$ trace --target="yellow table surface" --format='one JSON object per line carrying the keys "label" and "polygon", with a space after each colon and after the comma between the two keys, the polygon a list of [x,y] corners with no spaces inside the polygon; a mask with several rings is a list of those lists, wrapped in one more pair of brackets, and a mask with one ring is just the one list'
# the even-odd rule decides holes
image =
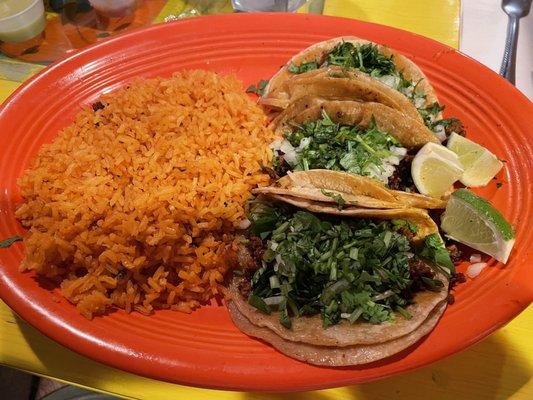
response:
{"label": "yellow table surface", "polygon": [[[376,400],[383,399],[472,399],[507,399],[520,400],[533,399],[533,341],[530,336],[533,329],[533,310],[531,306],[513,321],[480,343],[463,352],[416,371],[377,382],[355,386],[295,394],[271,394],[228,392],[193,388],[152,380],[120,371],[92,361],[69,350],[44,336],[15,315],[5,304],[0,301],[0,363],[58,380],[127,398],[158,399],[240,399],[245,400],[274,399],[309,399],[313,400],[342,399]],[[459,43],[460,0],[328,0],[323,14],[344,16],[393,26],[418,33],[435,39],[457,48]],[[42,67],[18,62],[3,58],[0,68],[0,101],[2,101],[26,79]],[[164,11],[170,13],[182,6],[182,1],[169,1]]]}

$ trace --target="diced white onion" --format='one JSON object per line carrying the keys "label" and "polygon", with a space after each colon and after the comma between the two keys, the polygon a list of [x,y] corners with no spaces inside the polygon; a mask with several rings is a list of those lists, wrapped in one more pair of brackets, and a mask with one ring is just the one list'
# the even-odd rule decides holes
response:
{"label": "diced white onion", "polygon": [[479,254],[475,253],[470,256],[470,263],[478,263],[482,261],[482,257],[481,254]]}
{"label": "diced white onion", "polygon": [[380,294],[373,297],[372,300],[373,301],[379,301],[387,298],[395,294],[394,293],[392,290],[388,290]]}
{"label": "diced white onion", "polygon": [[388,183],[388,179],[394,174],[395,170],[395,166],[399,165],[400,161],[404,158],[407,152],[407,148],[392,146],[390,149],[392,155],[383,159],[382,164],[378,166],[374,165],[369,165],[364,172],[365,174],[377,179],[384,183]]}
{"label": "diced white onion", "polygon": [[267,305],[272,306],[281,304],[284,300],[284,296],[272,296],[274,297],[269,297],[264,299],[264,301]]}
{"label": "diced white onion", "polygon": [[297,156],[295,148],[291,145],[289,141],[285,140],[283,140],[280,146],[279,150],[283,152],[284,153],[283,157],[288,163],[292,165],[297,164]]}
{"label": "diced white onion", "polygon": [[242,220],[237,222],[235,226],[236,226],[237,229],[239,229],[243,230],[248,228],[251,224],[250,220],[249,220],[245,218],[245,219]]}
{"label": "diced white onion", "polygon": [[486,267],[487,263],[485,262],[479,262],[477,263],[471,264],[467,269],[466,273],[470,278],[474,278]]}
{"label": "diced white onion", "polygon": [[426,103],[426,99],[422,97],[418,97],[414,99],[414,104],[416,108],[423,108]]}
{"label": "diced white onion", "polygon": [[446,134],[444,126],[439,124],[435,126],[433,131],[434,133],[441,142],[445,140],[446,138]]}
{"label": "diced white onion", "polygon": [[394,89],[398,88],[399,82],[399,77],[391,75],[383,75],[385,76],[376,77],[377,80]]}
{"label": "diced white onion", "polygon": [[279,150],[283,139],[278,139],[274,141],[268,146],[273,150]]}
{"label": "diced white onion", "polygon": [[391,153],[397,156],[399,156],[404,157],[407,153],[407,149],[402,147],[400,147],[392,146],[390,149]]}
{"label": "diced white onion", "polygon": [[342,313],[341,312],[340,317],[344,319],[350,319],[348,318],[352,315],[349,313]]}
{"label": "diced white onion", "polygon": [[411,96],[414,90],[414,85],[412,85],[406,88],[401,88],[398,90],[406,96]]}
{"label": "diced white onion", "polygon": [[269,279],[269,281],[271,289],[279,288],[280,287],[280,283],[278,278],[276,275],[272,275]]}
{"label": "diced white onion", "polygon": [[304,149],[309,146],[310,143],[312,139],[310,137],[306,137],[301,140],[299,145],[297,149],[298,152],[302,151]]}
{"label": "diced white onion", "polygon": [[271,241],[270,244],[270,249],[274,251],[276,250],[279,244],[277,242],[273,241]]}
{"label": "diced white onion", "polygon": [[391,155],[393,156],[386,157],[383,161],[384,164],[397,165],[398,165],[401,160],[401,158],[395,155]]}

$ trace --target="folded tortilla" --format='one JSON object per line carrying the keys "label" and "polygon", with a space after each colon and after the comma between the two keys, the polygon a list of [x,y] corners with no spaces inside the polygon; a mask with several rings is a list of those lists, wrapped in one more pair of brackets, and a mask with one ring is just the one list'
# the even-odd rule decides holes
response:
{"label": "folded tortilla", "polygon": [[416,329],[405,335],[389,341],[380,343],[342,347],[319,346],[301,342],[294,342],[286,340],[267,328],[255,325],[241,313],[234,302],[229,302],[228,307],[229,313],[234,323],[244,334],[264,340],[272,345],[278,350],[288,356],[309,363],[324,366],[345,366],[365,364],[392,356],[411,346],[429,333],[437,323],[446,308],[446,302],[439,303]]}
{"label": "folded tortilla", "polygon": [[[434,278],[444,283],[442,289],[435,291],[426,290],[415,292],[412,303],[405,307],[405,311],[410,314],[412,318],[406,318],[400,313],[395,314],[394,320],[376,324],[360,321],[351,324],[346,319],[324,329],[321,315],[292,317],[291,328],[287,329],[280,321],[280,312],[263,313],[248,303],[246,288],[243,295],[242,287],[249,283],[250,277],[234,276],[230,283],[228,291],[228,308],[233,321],[244,333],[264,340],[288,356],[314,364],[334,366],[353,365],[368,363],[395,354],[411,345],[431,331],[446,308],[449,280],[443,273],[435,271]],[[315,213],[323,213],[341,216],[390,220],[395,219],[405,220],[417,226],[418,230],[415,236],[408,239],[415,245],[431,234],[438,234],[438,227],[424,210],[412,208],[394,209],[373,209],[354,207],[340,209],[327,203],[302,199],[273,193],[261,194],[276,201],[281,201]],[[257,265],[249,249],[238,240],[237,248],[230,264],[238,264],[241,269],[254,269]],[[357,187],[358,181],[348,182],[345,187]]]}
{"label": "folded tortilla", "polygon": [[[395,321],[378,324],[373,324],[366,322],[359,322],[352,324],[345,320],[324,330],[320,316],[303,316],[292,319],[292,329],[287,329],[279,323],[279,313],[273,313],[269,315],[262,313],[248,303],[238,290],[239,284],[243,278],[234,277],[229,287],[231,295],[231,301],[239,311],[243,315],[252,323],[258,327],[267,328],[285,340],[310,344],[320,346],[329,346],[342,347],[358,345],[365,345],[388,342],[408,334],[420,327],[432,310],[445,300],[447,295],[447,290],[442,290],[438,292],[426,291],[418,292],[414,299],[414,303],[405,308],[412,315],[412,319],[406,319],[397,314]],[[446,276],[440,275],[436,278],[443,282],[447,282]]]}
{"label": "folded tortilla", "polygon": [[[289,98],[295,99],[287,90],[287,82],[298,76],[315,73],[315,70],[296,75],[288,71],[290,66],[314,61],[321,65],[326,61],[328,55],[336,46],[345,42],[350,42],[356,46],[373,43],[353,36],[343,36],[316,43],[301,51],[290,59],[288,63],[275,74],[265,89],[261,102],[266,105],[277,108],[285,108],[289,103]],[[405,78],[413,82],[418,82],[416,90],[422,92],[426,97],[426,104],[431,104],[438,101],[435,91],[422,71],[415,63],[400,53],[383,45],[374,43],[377,47],[379,52],[386,56],[391,57],[398,71],[402,73]],[[406,98],[404,95],[373,78],[356,70],[348,70],[354,73],[353,80],[363,80],[357,73],[364,75],[370,79],[365,81],[356,92],[354,99],[365,101],[376,101],[374,100],[364,100],[360,98],[368,88],[367,81],[374,84],[369,86],[373,88],[371,96],[376,96],[375,92],[380,92],[383,96],[390,97],[389,102],[392,98],[389,90],[383,89],[386,87]],[[417,107],[412,106],[411,114]],[[439,113],[438,118],[443,118]],[[326,67],[321,69],[332,68]]]}
{"label": "folded tortilla", "polygon": [[433,220],[425,210],[413,208],[379,209],[363,208],[350,206],[340,209],[338,207],[328,203],[318,202],[291,196],[271,194],[267,197],[277,201],[286,203],[311,212],[350,217],[385,219],[407,219],[414,223],[418,227],[418,231],[413,239],[413,243],[421,243],[426,236],[439,232],[438,227]]}
{"label": "folded tortilla", "polygon": [[446,207],[447,201],[416,193],[410,193],[389,189],[381,182],[375,179],[345,172],[320,169],[292,172],[278,180],[274,187],[255,188],[254,193],[275,194],[284,195],[329,203],[338,203],[338,196],[342,197],[346,206],[355,206],[369,208],[410,208],[433,209],[442,209]]}
{"label": "folded tortilla", "polygon": [[436,136],[419,120],[405,115],[397,110],[376,102],[367,102],[328,100],[306,95],[292,103],[272,121],[271,126],[280,136],[293,129],[295,125],[320,120],[324,111],[332,121],[341,125],[356,126],[367,129],[374,122],[378,129],[389,134],[398,140],[406,149],[417,149],[430,142],[440,143]]}

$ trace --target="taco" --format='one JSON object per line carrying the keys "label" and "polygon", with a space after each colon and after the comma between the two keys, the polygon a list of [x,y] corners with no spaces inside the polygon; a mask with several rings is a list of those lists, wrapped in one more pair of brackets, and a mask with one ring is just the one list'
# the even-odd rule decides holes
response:
{"label": "taco", "polygon": [[317,202],[336,203],[339,208],[354,206],[361,208],[397,209],[404,208],[439,209],[446,208],[446,201],[416,193],[408,193],[388,188],[381,182],[367,177],[335,171],[316,169],[312,170],[292,172],[281,178],[272,186],[255,188],[253,194],[264,194],[296,197]]}
{"label": "taco", "polygon": [[344,70],[339,67],[329,67],[322,69],[314,70],[301,75],[295,76],[283,83],[283,96],[271,98],[263,98],[259,101],[264,105],[285,109],[295,101],[304,96],[309,96],[329,100],[349,100],[363,102],[372,102],[379,103],[413,119],[423,125],[424,120],[414,105],[403,95],[399,92],[361,72]]}
{"label": "taco", "polygon": [[360,126],[365,127],[374,123],[378,129],[387,132],[396,139],[404,146],[410,149],[417,149],[429,142],[439,143],[435,135],[424,125],[396,110],[377,102],[367,102],[328,100],[306,95],[292,103],[270,123],[270,127],[278,133],[282,134],[300,124],[320,118],[322,113],[326,113],[333,120],[341,125]]}
{"label": "taco", "polygon": [[355,37],[349,36],[343,36],[317,43],[303,50],[294,56],[269,82],[260,101],[265,105],[276,108],[285,108],[289,103],[291,97],[294,101],[295,96],[290,94],[291,81],[296,77],[303,79],[314,77],[318,79],[317,70],[336,68],[346,72],[329,71],[325,74],[331,79],[346,79],[346,74],[351,74],[348,79],[362,82],[360,90],[356,90],[351,93],[344,91],[344,100],[355,94],[354,100],[369,86],[372,93],[380,92],[383,96],[390,97],[390,90],[400,94],[410,102],[409,113],[418,112],[426,124],[442,136],[443,127],[447,122],[441,124],[443,107],[439,105],[437,97],[433,88],[424,74],[415,63],[400,53],[385,46]]}
{"label": "taco", "polygon": [[453,265],[436,228],[426,229],[426,234],[418,246],[412,241],[419,229],[420,220],[411,217],[426,212],[417,209],[397,210],[339,210],[334,207],[325,207],[315,212],[262,198],[252,202],[250,214],[251,225],[247,238],[236,239],[228,256],[235,269],[229,292],[229,311],[236,325],[245,333],[263,339],[289,356],[315,364],[336,366],[361,364],[390,356],[413,344],[431,330],[445,309],[450,275],[453,271]]}
{"label": "taco", "polygon": [[412,242],[417,244],[424,240],[426,236],[438,233],[438,228],[436,224],[426,211],[419,208],[374,209],[372,208],[364,208],[356,206],[339,207],[325,202],[319,202],[300,197],[288,195],[268,194],[266,197],[279,202],[288,204],[316,213],[323,213],[348,217],[366,217],[378,219],[394,219],[399,213],[409,219],[413,224],[417,226],[417,231],[412,237]]}
{"label": "taco", "polygon": [[274,171],[278,177],[286,175],[290,171],[304,171],[314,169],[336,170],[375,179],[395,190],[413,193],[417,190],[411,178],[411,161],[416,150],[425,144],[437,140],[426,127],[378,103],[363,103],[348,101],[327,101],[302,98],[275,119],[272,123],[280,138],[272,143]]}
{"label": "taco", "polygon": [[286,340],[279,336],[271,330],[252,323],[241,313],[233,302],[228,305],[230,315],[235,325],[245,334],[261,339],[270,344],[280,352],[295,359],[316,365],[338,367],[366,364],[392,356],[414,344],[429,333],[434,328],[446,307],[446,302],[442,302],[434,308],[424,322],[415,330],[405,335],[386,342],[342,347],[321,346],[313,345],[303,342],[295,342]]}

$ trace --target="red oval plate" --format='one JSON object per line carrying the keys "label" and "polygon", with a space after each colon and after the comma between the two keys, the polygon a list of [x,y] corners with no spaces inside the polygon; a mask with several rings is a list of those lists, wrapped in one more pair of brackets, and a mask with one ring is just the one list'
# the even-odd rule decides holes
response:
{"label": "red oval plate", "polygon": [[[460,117],[467,127],[469,136],[490,149],[507,162],[503,171],[488,187],[478,191],[493,202],[517,228],[517,243],[507,266],[491,261],[479,277],[459,287],[456,293],[456,303],[448,309],[436,328],[426,339],[395,357],[365,366],[350,368],[319,368],[285,357],[262,342],[247,337],[233,326],[224,306],[207,306],[189,315],[163,310],[150,317],[120,311],[88,322],[56,290],[41,286],[31,274],[18,272],[23,253],[23,244],[17,243],[7,250],[0,250],[0,293],[5,302],[27,321],[48,336],[83,355],[124,370],[158,379],[198,386],[229,389],[279,391],[316,389],[370,381],[416,368],[454,353],[478,341],[513,318],[529,304],[533,297],[533,280],[530,272],[532,232],[526,225],[532,214],[532,178],[533,106],[525,96],[493,72],[458,52],[434,41],[392,28],[346,19],[305,15],[255,14],[204,17],[155,26],[118,36],[79,52],[51,66],[29,81],[5,102],[0,112],[2,151],[0,155],[0,211],[2,218],[0,239],[23,231],[14,217],[15,206],[20,200],[16,180],[43,143],[50,141],[58,130],[71,122],[75,114],[102,94],[123,85],[135,77],[168,76],[180,69],[200,68],[235,74],[247,84],[269,77],[297,51],[315,42],[341,35],[354,35],[388,45],[399,50],[419,64],[434,85],[447,114]],[[499,190],[496,181],[504,183]]]}

